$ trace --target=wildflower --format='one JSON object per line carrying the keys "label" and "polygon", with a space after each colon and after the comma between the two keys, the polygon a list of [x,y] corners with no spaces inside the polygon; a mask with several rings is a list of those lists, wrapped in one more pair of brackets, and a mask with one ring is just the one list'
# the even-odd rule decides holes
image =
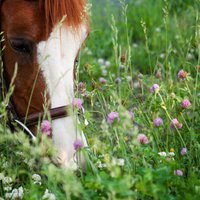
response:
{"label": "wildflower", "polygon": [[115,83],[119,85],[121,83],[121,79],[119,77],[115,79]]}
{"label": "wildflower", "polygon": [[102,69],[102,74],[103,76],[107,76],[108,73],[106,69],[104,69],[103,71]]}
{"label": "wildflower", "polygon": [[83,146],[83,141],[80,139],[79,139],[75,140],[75,142],[73,144],[75,150],[78,150],[82,148]]}
{"label": "wildflower", "polygon": [[187,109],[189,107],[190,107],[191,104],[189,100],[188,99],[184,99],[181,104],[182,108]]}
{"label": "wildflower", "polygon": [[157,71],[155,76],[157,77],[155,78],[162,78],[162,76],[161,71]]}
{"label": "wildflower", "polygon": [[134,113],[132,111],[128,111],[129,116],[132,121],[134,118]]}
{"label": "wildflower", "polygon": [[50,136],[52,131],[50,122],[48,120],[44,120],[41,124],[41,132],[46,135],[49,136]]}
{"label": "wildflower", "polygon": [[42,198],[43,199],[52,200],[56,200],[56,196],[52,193],[50,193],[48,189],[46,189],[44,194]]}
{"label": "wildflower", "polygon": [[188,60],[192,60],[194,57],[195,56],[191,53],[188,53],[186,56],[186,57]]}
{"label": "wildflower", "polygon": [[13,189],[11,193],[6,193],[5,195],[6,199],[10,199],[15,200],[22,199],[24,194],[23,192],[23,188],[21,187],[17,189]]}
{"label": "wildflower", "polygon": [[187,154],[187,147],[186,149],[185,147],[181,149],[180,154],[183,156]]}
{"label": "wildflower", "polygon": [[105,78],[101,77],[99,78],[99,82],[103,84],[107,83],[107,80]]}
{"label": "wildflower", "polygon": [[160,152],[157,154],[163,157],[166,157],[167,156],[166,152]]}
{"label": "wildflower", "polygon": [[148,144],[149,142],[149,141],[146,135],[144,134],[139,134],[137,138],[137,141],[141,144]]}
{"label": "wildflower", "polygon": [[110,112],[112,113],[108,114],[107,121],[109,124],[112,124],[116,118],[119,123],[120,120],[118,112]]}
{"label": "wildflower", "polygon": [[86,90],[86,83],[82,82],[81,81],[78,85],[78,90],[82,95]]}
{"label": "wildflower", "polygon": [[184,80],[187,76],[187,72],[183,71],[185,70],[180,70],[178,73],[178,77],[180,80]]}
{"label": "wildflower", "polygon": [[170,152],[174,152],[174,149],[172,148],[170,148]]}
{"label": "wildflower", "polygon": [[123,160],[125,159],[119,158],[120,159],[114,158],[112,160],[112,165],[116,166],[114,165],[120,166],[124,166],[125,161]]}
{"label": "wildflower", "polygon": [[126,76],[127,81],[130,82],[132,81],[132,77],[130,76]]}
{"label": "wildflower", "polygon": [[97,62],[101,65],[103,65],[105,61],[103,58],[99,58]]}
{"label": "wildflower", "polygon": [[175,153],[174,152],[170,152],[169,151],[168,156],[173,157],[175,156]]}
{"label": "wildflower", "polygon": [[154,126],[158,127],[162,125],[163,125],[163,120],[159,117],[155,119],[154,122]]}
{"label": "wildflower", "polygon": [[179,122],[175,117],[174,119],[172,119],[170,126],[172,130],[176,130],[177,129],[175,128],[180,129],[182,128],[182,124],[180,123]]}
{"label": "wildflower", "polygon": [[157,32],[161,32],[161,30],[158,26],[155,30]]}
{"label": "wildflower", "polygon": [[110,61],[105,61],[105,66],[108,67],[111,65]]}
{"label": "wildflower", "polygon": [[151,93],[159,91],[160,88],[158,84],[153,84],[153,85],[150,89],[150,91]]}
{"label": "wildflower", "polygon": [[33,174],[32,177],[32,178],[34,182],[34,184],[38,184],[41,185],[41,176],[37,174]]}
{"label": "wildflower", "polygon": [[74,98],[72,104],[74,108],[78,109],[78,110],[82,108],[82,104],[83,104],[82,100],[79,98]]}
{"label": "wildflower", "polygon": [[179,169],[178,170],[174,170],[174,175],[179,176],[183,176],[183,171]]}
{"label": "wildflower", "polygon": [[164,59],[165,58],[165,54],[163,53],[161,53],[160,56],[161,59]]}
{"label": "wildflower", "polygon": [[136,90],[137,89],[141,87],[141,85],[139,81],[135,81],[133,84],[133,86]]}

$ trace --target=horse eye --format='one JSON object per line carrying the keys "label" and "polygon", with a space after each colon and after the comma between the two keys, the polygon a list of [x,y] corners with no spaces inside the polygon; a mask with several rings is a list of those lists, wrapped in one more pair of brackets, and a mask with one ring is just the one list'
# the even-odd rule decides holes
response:
{"label": "horse eye", "polygon": [[23,39],[10,39],[9,41],[12,48],[16,51],[20,53],[22,53],[31,54],[32,50],[32,43],[30,41]]}

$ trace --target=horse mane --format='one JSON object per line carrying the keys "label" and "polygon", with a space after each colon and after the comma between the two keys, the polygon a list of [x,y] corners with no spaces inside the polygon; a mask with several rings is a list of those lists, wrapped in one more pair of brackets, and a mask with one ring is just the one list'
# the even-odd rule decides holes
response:
{"label": "horse mane", "polygon": [[88,0],[39,0],[39,2],[42,7],[42,9],[44,9],[46,24],[46,28],[47,32],[51,29],[49,28],[55,25],[62,20],[65,15],[66,17],[66,18],[63,23],[65,23],[75,29],[85,20],[87,21],[88,17],[86,11],[85,12],[85,8],[87,1]]}

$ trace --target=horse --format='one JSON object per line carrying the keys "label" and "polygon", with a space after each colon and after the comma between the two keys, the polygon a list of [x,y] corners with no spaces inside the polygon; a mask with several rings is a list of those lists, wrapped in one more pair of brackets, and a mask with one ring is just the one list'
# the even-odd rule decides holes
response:
{"label": "horse", "polygon": [[[68,168],[78,168],[77,162],[74,158],[75,150],[73,144],[76,139],[80,139],[83,143],[84,148],[88,146],[85,135],[81,131],[77,129],[77,123],[74,119],[74,114],[69,115],[64,109],[71,105],[74,98],[74,73],[76,60],[80,50],[89,33],[89,29],[88,16],[86,10],[86,0],[1,0],[0,28],[3,33],[5,49],[3,52],[4,75],[7,85],[10,84],[15,71],[15,66],[17,62],[17,73],[14,82],[14,91],[12,95],[12,105],[19,119],[21,119],[20,123],[24,124],[36,136],[39,118],[44,115],[44,111],[47,107],[52,117],[52,122],[51,126],[53,143],[57,151],[60,165]],[[37,121],[29,125],[26,120],[33,121],[33,118]],[[83,157],[81,162],[85,162]]]}

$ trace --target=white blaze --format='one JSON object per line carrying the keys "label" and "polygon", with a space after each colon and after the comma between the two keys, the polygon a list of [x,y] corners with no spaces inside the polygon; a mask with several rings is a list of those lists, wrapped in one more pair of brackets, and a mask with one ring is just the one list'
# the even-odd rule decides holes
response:
{"label": "white blaze", "polygon": [[[87,35],[86,27],[83,24],[75,33],[71,28],[66,26],[58,27],[54,28],[47,41],[43,41],[39,43],[37,47],[38,57],[38,61],[41,65],[41,69],[47,85],[51,103],[51,108],[53,108],[71,104],[74,96],[74,85],[73,81],[74,73],[73,74],[74,66],[74,62],[77,54],[81,46]],[[75,151],[73,145],[74,141],[78,138],[81,138],[86,147],[87,143],[84,135],[77,130],[76,123],[73,116],[54,120],[53,119],[52,126],[52,131],[53,141],[57,150],[59,151],[59,155],[61,163],[65,166],[71,168],[77,167],[74,161],[74,155]]]}

